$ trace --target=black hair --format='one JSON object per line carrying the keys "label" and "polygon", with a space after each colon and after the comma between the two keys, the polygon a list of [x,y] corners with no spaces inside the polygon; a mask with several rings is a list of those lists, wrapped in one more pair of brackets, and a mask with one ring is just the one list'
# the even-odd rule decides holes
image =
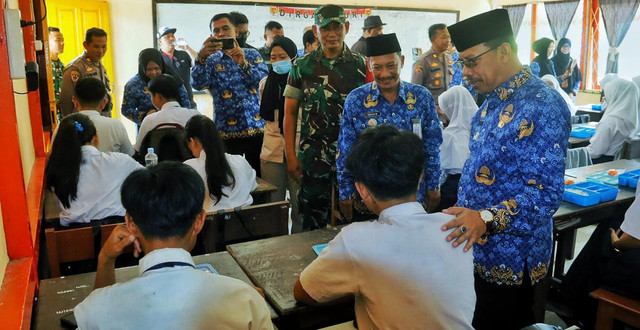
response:
{"label": "black hair", "polygon": [[93,123],[88,116],[78,113],[74,113],[63,118],[60,123],[53,143],[51,152],[45,170],[46,186],[52,190],[65,208],[69,208],[71,202],[77,198],[77,189],[80,172],[80,166],[82,159],[82,146],[89,144],[96,135],[96,129]]}
{"label": "black hair", "polygon": [[190,118],[186,124],[185,129],[187,141],[191,138],[196,139],[202,144],[206,157],[205,168],[207,185],[209,192],[211,198],[216,200],[216,205],[223,195],[222,188],[225,186],[231,186],[235,185],[235,178],[228,162],[226,158],[224,145],[214,122],[209,118],[203,115],[197,115]]}
{"label": "black hair", "polygon": [[423,171],[425,159],[422,140],[415,134],[410,131],[398,129],[389,125],[381,125],[364,131],[357,139],[347,157],[346,168],[355,181],[364,184],[377,199],[384,201],[405,197],[416,193],[419,181]]}
{"label": "black hair", "polygon": [[163,96],[166,100],[177,100],[179,95],[179,84],[176,78],[171,75],[167,74],[162,74],[157,76],[148,83],[148,89],[150,93],[155,94],[159,94]]}
{"label": "black hair", "polygon": [[90,107],[97,108],[105,97],[106,95],[106,89],[104,83],[100,80],[93,78],[81,78],[76,84],[74,88],[77,98],[80,104],[84,107]]}
{"label": "black hair", "polygon": [[489,41],[482,43],[486,46],[490,48],[496,48],[504,43],[508,43],[513,51],[513,52],[517,54],[518,48],[517,44],[513,35],[508,35],[510,36],[505,36],[493,39]]}
{"label": "black hair", "polygon": [[48,27],[48,31],[49,33],[54,32],[60,32],[60,29],[56,27],[50,27],[52,26]]}
{"label": "black hair", "polygon": [[307,30],[309,31],[304,32],[303,37],[303,47],[306,48],[307,43],[312,44],[316,41],[316,37],[312,30]]}
{"label": "black hair", "polygon": [[227,18],[232,26],[234,27],[236,26],[236,22],[231,14],[227,13],[220,13],[215,15],[214,15],[210,21],[209,28],[210,26],[210,30],[213,34],[214,26],[214,22],[224,18]]}
{"label": "black hair", "polygon": [[88,29],[85,34],[85,42],[90,43],[92,42],[92,38],[95,37],[107,37],[107,33],[102,29],[95,27]]}
{"label": "black hair", "polygon": [[204,185],[201,178],[197,172],[189,166],[179,162],[165,161],[156,165],[134,171],[124,181],[121,188],[121,202],[132,220],[146,239],[166,239],[174,237],[185,237],[194,223],[197,216],[203,210],[204,194]]}
{"label": "black hair", "polygon": [[233,11],[228,14],[232,17],[235,26],[242,24],[249,24],[249,20],[248,20],[247,16],[242,13],[235,11]]}
{"label": "black hair", "polygon": [[437,32],[437,31],[442,30],[447,28],[446,24],[440,23],[439,23],[431,25],[428,29],[428,35],[430,40],[431,40],[436,36]]}
{"label": "black hair", "polygon": [[275,21],[269,21],[265,26],[264,31],[265,33],[274,29],[282,29],[283,27],[281,24]]}

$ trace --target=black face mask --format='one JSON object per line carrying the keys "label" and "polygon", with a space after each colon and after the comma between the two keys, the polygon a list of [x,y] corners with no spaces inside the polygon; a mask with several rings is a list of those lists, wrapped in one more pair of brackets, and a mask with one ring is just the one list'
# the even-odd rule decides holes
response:
{"label": "black face mask", "polygon": [[237,43],[238,41],[239,46],[243,48],[246,47],[246,43],[248,36],[248,34],[239,34],[236,38]]}

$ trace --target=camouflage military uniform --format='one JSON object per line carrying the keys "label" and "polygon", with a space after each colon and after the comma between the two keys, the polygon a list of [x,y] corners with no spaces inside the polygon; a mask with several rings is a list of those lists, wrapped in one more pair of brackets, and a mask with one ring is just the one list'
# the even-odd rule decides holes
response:
{"label": "camouflage military uniform", "polygon": [[454,74],[453,63],[451,56],[448,52],[444,52],[441,56],[437,56],[432,47],[430,50],[420,56],[413,65],[413,68],[411,82],[425,87],[431,92],[436,104],[438,104],[438,96],[447,90],[451,83]]}
{"label": "camouflage military uniform", "polygon": [[83,78],[90,77],[101,80],[106,85],[108,102],[101,113],[104,116],[111,117],[111,110],[113,106],[110,93],[110,82],[103,64],[99,60],[98,62],[92,61],[87,55],[85,51],[82,54],[70,62],[65,69],[63,75],[62,87],[60,97],[60,110],[63,117],[77,111],[73,105],[72,98],[75,94],[75,85],[77,81]]}
{"label": "camouflage military uniform", "polygon": [[54,93],[56,104],[56,115],[59,121],[61,119],[60,108],[60,94],[62,86],[63,77],[64,65],[61,60],[52,60],[51,62],[53,74],[53,79]]}
{"label": "camouflage military uniform", "polygon": [[328,222],[330,209],[331,183],[336,181],[336,164],[337,142],[345,98],[352,90],[364,84],[366,76],[366,66],[364,56],[351,52],[347,46],[343,44],[343,51],[341,55],[331,59],[325,57],[321,47],[297,60],[290,73],[288,83],[284,93],[285,97],[297,99],[302,109],[300,142],[298,157],[302,165],[303,178],[298,195],[299,208],[303,218],[303,229],[307,230],[325,227]]}

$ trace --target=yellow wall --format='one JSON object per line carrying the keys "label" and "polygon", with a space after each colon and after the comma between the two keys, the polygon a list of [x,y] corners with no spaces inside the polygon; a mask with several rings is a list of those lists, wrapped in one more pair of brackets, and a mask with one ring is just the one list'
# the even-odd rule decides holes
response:
{"label": "yellow wall", "polygon": [[1,285],[5,272],[6,266],[9,261],[8,253],[7,252],[5,236],[2,218],[1,205],[0,206],[0,283]]}

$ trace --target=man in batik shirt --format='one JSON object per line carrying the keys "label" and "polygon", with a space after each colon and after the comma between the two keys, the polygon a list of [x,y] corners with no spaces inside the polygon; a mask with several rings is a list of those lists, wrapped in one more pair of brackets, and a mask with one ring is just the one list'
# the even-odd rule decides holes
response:
{"label": "man in batik shirt", "polygon": [[472,17],[449,27],[452,38],[461,55],[458,65],[463,64],[463,74],[478,92],[486,94],[487,99],[471,121],[470,156],[464,166],[459,183],[458,206],[443,211],[457,216],[442,229],[456,228],[447,238],[456,247],[463,245],[466,252],[473,246],[477,302],[473,325],[477,329],[518,329],[536,322],[534,308],[534,292],[543,288],[552,253],[552,217],[562,202],[565,162],[570,126],[569,110],[559,94],[531,73],[529,68],[520,64],[508,14],[503,8]]}

